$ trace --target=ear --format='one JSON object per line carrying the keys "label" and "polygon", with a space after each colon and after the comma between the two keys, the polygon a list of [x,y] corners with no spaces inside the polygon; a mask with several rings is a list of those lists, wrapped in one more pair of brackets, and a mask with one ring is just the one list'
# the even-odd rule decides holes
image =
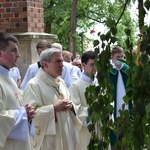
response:
{"label": "ear", "polygon": [[84,68],[86,64],[84,63],[82,63],[82,65]]}
{"label": "ear", "polygon": [[38,48],[37,51],[38,55],[40,55],[40,52]]}
{"label": "ear", "polygon": [[47,68],[48,66],[47,62],[45,61],[42,62],[44,68]]}

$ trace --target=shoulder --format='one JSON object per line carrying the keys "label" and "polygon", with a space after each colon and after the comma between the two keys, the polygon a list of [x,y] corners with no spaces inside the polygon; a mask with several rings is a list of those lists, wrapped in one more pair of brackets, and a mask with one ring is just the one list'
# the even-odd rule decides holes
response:
{"label": "shoulder", "polygon": [[67,68],[73,68],[73,65],[69,63],[64,61],[63,64],[64,66],[62,67]]}
{"label": "shoulder", "polygon": [[34,83],[34,85],[39,84],[40,81],[36,76],[32,78],[28,81],[28,84],[32,85],[31,84],[33,85]]}
{"label": "shoulder", "polygon": [[60,77],[58,77],[60,83],[64,85],[66,85],[65,81]]}
{"label": "shoulder", "polygon": [[38,64],[36,63],[32,63],[34,64],[30,64],[28,68],[32,69],[33,68],[38,68]]}
{"label": "shoulder", "polygon": [[77,79],[77,80],[72,83],[70,87],[76,87],[80,88],[81,86],[81,85],[85,84],[83,83],[84,81],[80,78]]}
{"label": "shoulder", "polygon": [[126,73],[127,70],[131,68],[125,63],[124,64],[121,70],[122,72]]}
{"label": "shoulder", "polygon": [[123,68],[128,69],[130,68],[125,62]]}
{"label": "shoulder", "polygon": [[77,66],[73,66],[73,67],[76,71],[80,71],[80,68]]}

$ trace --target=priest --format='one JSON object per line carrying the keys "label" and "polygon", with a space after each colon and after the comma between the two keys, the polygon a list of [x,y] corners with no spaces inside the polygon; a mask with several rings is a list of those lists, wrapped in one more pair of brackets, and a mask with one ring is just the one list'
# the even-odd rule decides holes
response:
{"label": "priest", "polygon": [[76,132],[77,129],[80,128],[81,124],[77,117],[75,113],[73,104],[70,100],[69,92],[65,83],[59,76],[62,74],[63,66],[63,62],[62,51],[58,49],[54,48],[49,48],[41,53],[40,58],[41,67],[38,71],[37,75],[32,79],[28,83],[26,87],[23,95],[25,102],[30,104],[36,108],[36,115],[34,120],[35,128],[35,135],[32,140],[32,150],[75,150],[78,145],[78,138]]}
{"label": "priest", "polygon": [[27,104],[23,105],[22,97],[14,80],[10,77],[9,73],[10,69],[16,66],[17,59],[21,56],[20,55],[18,48],[18,40],[12,35],[5,33],[0,33],[0,150],[31,150],[30,138],[30,134],[33,135],[34,130],[32,122],[32,120],[34,116],[34,107],[31,106]]}

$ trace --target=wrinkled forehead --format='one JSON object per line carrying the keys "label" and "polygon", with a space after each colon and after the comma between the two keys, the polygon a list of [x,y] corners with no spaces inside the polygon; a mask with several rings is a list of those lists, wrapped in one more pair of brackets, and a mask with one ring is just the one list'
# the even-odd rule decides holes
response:
{"label": "wrinkled forehead", "polygon": [[51,60],[55,60],[62,59],[63,60],[62,52],[54,52],[51,56]]}

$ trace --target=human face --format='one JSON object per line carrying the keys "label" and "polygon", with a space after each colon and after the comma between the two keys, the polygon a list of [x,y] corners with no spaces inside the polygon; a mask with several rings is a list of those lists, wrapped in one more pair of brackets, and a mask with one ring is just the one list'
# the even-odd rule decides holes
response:
{"label": "human face", "polygon": [[124,53],[122,52],[118,53],[116,53],[112,56],[112,60],[116,67],[119,68],[123,65],[122,64],[118,65],[117,66],[116,60],[122,58],[124,58]]}
{"label": "human face", "polygon": [[73,61],[73,65],[74,65],[80,68],[81,72],[82,71],[82,67],[81,60],[75,60]]}
{"label": "human face", "polygon": [[6,68],[7,69],[14,68],[12,67],[16,66],[17,60],[19,56],[20,58],[20,54],[19,52],[17,43],[16,43],[12,41],[7,42],[9,43],[9,45],[6,49],[5,51],[1,49],[0,50],[0,65]]}
{"label": "human face", "polygon": [[52,56],[51,61],[50,62],[46,62],[44,61],[43,63],[44,69],[48,74],[54,78],[55,78],[61,75],[62,74],[63,66],[63,60],[62,53],[54,53]]}
{"label": "human face", "polygon": [[46,47],[42,48],[38,48],[37,50],[38,56],[39,54],[39,57],[42,52],[43,51],[48,48]]}
{"label": "human face", "polygon": [[86,65],[85,63],[82,64],[84,69],[84,74],[88,76],[95,75],[95,74],[97,70],[94,64],[94,59],[89,59]]}
{"label": "human face", "polygon": [[66,55],[64,56],[63,57],[64,61],[69,63],[73,60],[71,60],[71,56]]}

